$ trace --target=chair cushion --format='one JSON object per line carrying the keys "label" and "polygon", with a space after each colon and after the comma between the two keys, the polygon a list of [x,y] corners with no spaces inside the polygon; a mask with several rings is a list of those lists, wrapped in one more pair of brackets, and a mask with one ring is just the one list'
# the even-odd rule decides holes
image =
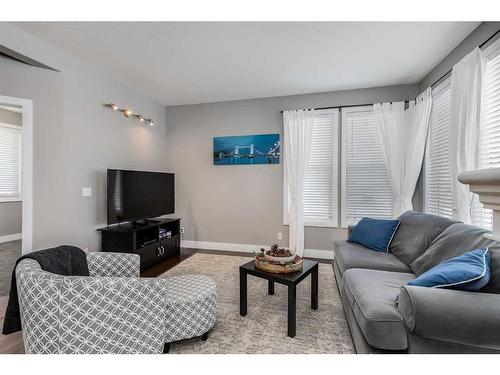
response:
{"label": "chair cushion", "polygon": [[345,294],[359,326],[369,344],[379,349],[392,350],[403,350],[407,348],[407,340],[405,324],[402,316],[397,308],[396,302],[401,286],[405,285],[414,278],[413,274],[362,269],[350,269],[345,272],[343,277]]}
{"label": "chair cushion", "polygon": [[410,267],[418,277],[422,274],[446,260],[453,258],[475,249],[486,248],[495,245],[495,241],[489,239],[483,236],[487,231],[478,227],[461,223],[454,223],[447,228],[434,240],[430,246],[424,253],[411,263]]}
{"label": "chair cushion", "polygon": [[376,251],[387,253],[389,252],[389,247],[396,231],[400,223],[398,219],[394,220],[378,219],[374,219],[365,217],[354,227],[350,233],[348,240],[350,242],[356,243]]}
{"label": "chair cushion", "polygon": [[457,222],[440,216],[412,211],[407,211],[399,217],[401,223],[390,245],[390,252],[405,264],[409,265],[417,258],[426,251],[431,244],[433,240],[452,224]]}
{"label": "chair cushion", "polygon": [[443,262],[408,283],[408,285],[441,288],[446,288],[469,291],[478,291],[488,283],[490,279],[490,254],[488,249],[477,249],[463,254]]}
{"label": "chair cushion", "polygon": [[411,269],[406,265],[404,264],[393,255],[371,250],[359,245],[345,241],[336,241],[334,244],[334,258],[337,265],[342,274],[348,269],[357,268],[382,270],[387,271],[412,273]]}

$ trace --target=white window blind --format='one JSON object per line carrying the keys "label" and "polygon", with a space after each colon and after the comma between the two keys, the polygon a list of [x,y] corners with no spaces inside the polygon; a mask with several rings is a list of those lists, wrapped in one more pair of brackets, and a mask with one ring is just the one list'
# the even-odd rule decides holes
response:
{"label": "white window blind", "polygon": [[433,102],[430,120],[429,132],[427,142],[425,160],[424,199],[425,211],[433,214],[451,218],[453,210],[449,156],[450,116],[450,84],[449,79],[433,90]]}
{"label": "white window blind", "polygon": [[13,125],[0,123],[0,201],[17,201],[21,200],[21,128]]}
{"label": "white window blind", "polygon": [[374,114],[371,107],[355,107],[342,109],[342,227],[355,224],[363,217],[382,218],[391,218],[395,201],[389,178],[386,170],[380,138],[376,127]]}
{"label": "white window blind", "polygon": [[485,87],[483,98],[483,111],[482,134],[481,150],[482,166],[485,168],[500,167],[500,55],[497,55],[495,58],[488,61],[487,67]]}
{"label": "white window blind", "polygon": [[[304,190],[304,222],[306,226],[333,227],[338,226],[338,218],[337,214],[338,210],[338,140],[338,109],[332,110],[319,110],[315,111],[309,163]],[[285,175],[284,193],[285,199],[284,205],[285,209],[285,223],[288,223],[288,212],[291,202]]]}

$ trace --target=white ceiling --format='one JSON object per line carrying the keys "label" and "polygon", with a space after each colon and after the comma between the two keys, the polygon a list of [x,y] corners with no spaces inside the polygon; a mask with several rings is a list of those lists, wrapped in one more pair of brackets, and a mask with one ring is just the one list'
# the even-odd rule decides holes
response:
{"label": "white ceiling", "polygon": [[15,23],[21,28],[83,60],[99,66],[127,85],[167,106],[339,90],[416,83],[421,79],[477,26],[480,22],[303,22],[273,23],[253,22],[246,23],[170,22],[128,23],[124,22],[84,23],[71,22],[53,23],[42,22],[38,23]]}

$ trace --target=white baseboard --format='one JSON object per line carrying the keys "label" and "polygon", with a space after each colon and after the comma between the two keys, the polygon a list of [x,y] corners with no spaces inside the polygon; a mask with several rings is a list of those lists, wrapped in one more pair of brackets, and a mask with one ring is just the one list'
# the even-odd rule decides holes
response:
{"label": "white baseboard", "polygon": [[[228,251],[246,253],[251,253],[255,252],[260,251],[261,248],[267,248],[267,246],[261,245],[242,244],[226,243],[222,243],[201,241],[181,240],[181,247],[197,249],[209,250]],[[304,256],[309,257],[321,259],[333,259],[333,250],[326,250],[308,249],[304,249]]]}
{"label": "white baseboard", "polygon": [[20,240],[22,237],[22,233],[18,233],[16,234],[12,234],[8,235],[0,236],[0,243],[10,242],[11,241]]}

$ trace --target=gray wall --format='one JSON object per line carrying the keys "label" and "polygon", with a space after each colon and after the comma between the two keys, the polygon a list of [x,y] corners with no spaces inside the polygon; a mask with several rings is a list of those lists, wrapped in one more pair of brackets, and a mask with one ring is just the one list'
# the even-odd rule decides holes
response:
{"label": "gray wall", "polygon": [[[34,117],[34,193],[33,240],[35,249],[66,243],[93,249],[99,249],[99,238],[95,228],[106,224],[106,190],[105,174],[106,168],[123,168],[165,171],[165,110],[163,106],[110,79],[95,68],[76,61],[69,56],[8,24],[0,23],[0,44],[40,61],[61,71],[60,73],[31,67],[8,59],[0,59],[0,95],[33,99]],[[121,105],[127,105],[153,119],[157,125],[153,128],[146,127],[102,106],[105,100],[112,100]],[[92,186],[93,198],[81,198],[82,186]]]}
{"label": "gray wall", "polygon": [[[169,170],[176,173],[176,215],[181,217],[185,231],[184,239],[189,240],[244,244],[265,245],[277,240],[277,232],[283,232],[283,246],[288,244],[288,227],[283,225],[283,189],[282,184],[283,164],[269,165],[213,166],[213,136],[271,133],[282,133],[282,109],[291,109],[405,100],[415,97],[417,90],[416,85],[398,86],[280,97],[206,104],[171,107],[166,108],[167,136],[167,165]],[[343,229],[317,228],[307,227],[305,233],[305,247],[309,249],[332,249],[332,240],[345,238],[347,232]]]}
{"label": "gray wall", "polygon": [[[22,202],[0,202],[0,236],[15,234],[21,233],[22,223]],[[15,125],[22,126],[22,114],[15,112],[6,110],[0,108],[0,122]]]}
{"label": "gray wall", "polygon": [[0,205],[0,237],[3,236],[21,233],[22,227],[22,202],[2,202]]}

